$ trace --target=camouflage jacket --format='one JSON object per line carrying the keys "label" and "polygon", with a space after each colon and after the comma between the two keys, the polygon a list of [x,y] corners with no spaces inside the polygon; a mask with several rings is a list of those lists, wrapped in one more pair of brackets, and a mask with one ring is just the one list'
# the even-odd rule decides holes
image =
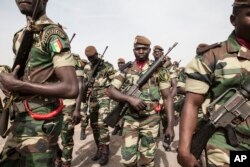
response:
{"label": "camouflage jacket", "polygon": [[[84,65],[81,60],[79,55],[78,54],[74,54],[72,53],[74,59],[75,65],[76,76],[79,77],[84,77],[83,67]],[[75,104],[76,102],[76,100],[74,99],[65,99],[64,98],[63,103],[65,106],[70,106]]]}
{"label": "camouflage jacket", "polygon": [[[61,27],[52,21],[45,15],[41,16],[35,23],[34,30],[34,41],[27,61],[24,75],[22,80],[30,82],[38,83],[53,82],[57,82],[58,80],[54,74],[54,69],[58,67],[67,66],[74,66],[75,64],[72,56],[70,52],[70,45],[68,37]],[[15,54],[16,54],[20,45],[20,42],[24,28],[15,34],[13,42],[13,50]]]}
{"label": "camouflage jacket", "polygon": [[[143,100],[150,106],[153,103],[158,103],[155,105],[158,105],[161,95],[160,90],[167,89],[165,88],[170,88],[170,75],[167,69],[165,68],[161,68],[155,72],[145,85],[140,89],[142,93],[140,97]],[[136,70],[136,62],[133,62],[133,66],[127,69],[122,73],[121,72],[117,72],[114,79],[111,84],[117,89],[121,89],[122,85],[124,85],[125,89],[125,91],[129,89],[129,87],[135,84],[138,80],[149,68],[153,63],[153,61],[150,61],[146,64],[145,64],[141,72]],[[147,107],[147,109],[143,111],[139,111],[141,115],[150,115],[155,113],[148,113],[148,111],[151,111],[155,109],[151,107]],[[134,112],[130,111],[130,114],[134,115]]]}
{"label": "camouflage jacket", "polygon": [[[186,84],[186,91],[201,94],[205,94],[209,95],[208,97],[212,100],[214,99],[223,93],[228,89],[233,87],[239,89],[244,81],[250,79],[250,50],[240,45],[236,40],[236,38],[233,32],[226,41],[216,44],[209,46],[202,51],[198,52],[197,56],[189,63],[185,69],[187,75]],[[250,133],[250,118],[236,127],[236,133],[245,136],[249,141]],[[230,148],[227,144],[217,142],[218,147],[223,148]],[[225,102],[232,95],[227,95],[216,108],[221,104]],[[249,145],[246,146],[250,149]],[[215,138],[215,134],[213,138]]]}
{"label": "camouflage jacket", "polygon": [[[93,98],[106,97],[105,93],[105,89],[110,85],[110,83],[114,76],[114,70],[113,65],[108,62],[105,61],[101,63],[98,68],[97,76],[95,77],[95,81],[93,86],[90,91],[91,91],[91,96],[89,97]],[[90,65],[91,66],[86,65],[84,68],[84,77],[85,81],[88,81],[91,73],[92,73],[92,68],[94,68]],[[90,66],[90,70],[89,68]]]}

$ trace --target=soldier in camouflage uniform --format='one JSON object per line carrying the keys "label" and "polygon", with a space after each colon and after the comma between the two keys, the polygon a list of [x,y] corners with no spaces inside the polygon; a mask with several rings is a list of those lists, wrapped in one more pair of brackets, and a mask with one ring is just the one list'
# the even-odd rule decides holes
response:
{"label": "soldier in camouflage uniform", "polygon": [[[124,119],[121,119],[114,128],[114,131],[113,129],[112,135],[120,134],[118,135],[121,136],[122,134],[123,129]],[[125,66],[125,60],[123,58],[119,58],[117,62],[118,68],[120,69],[124,64]],[[111,100],[112,104],[112,107],[116,107],[114,106],[118,103],[113,100]],[[117,72],[116,70],[115,72]]]}
{"label": "soldier in camouflage uniform", "polygon": [[155,110],[159,103],[161,96],[163,97],[164,106],[168,116],[168,126],[165,133],[170,136],[170,140],[172,141],[174,137],[173,122],[173,103],[170,90],[170,81],[169,74],[165,68],[161,68],[153,74],[146,84],[141,89],[142,95],[138,98],[121,93],[119,90],[124,83],[126,85],[126,89],[136,83],[140,76],[146,72],[153,63],[153,62],[148,59],[150,51],[151,51],[150,46],[151,43],[149,39],[143,36],[136,36],[134,44],[134,54],[136,59],[131,67],[121,72],[116,73],[115,77],[110,86],[107,93],[112,99],[129,103],[130,106],[127,111],[124,117],[123,142],[121,150],[122,160],[123,165],[127,167],[136,167],[139,159],[142,166],[154,167],[154,158],[157,147],[156,140],[159,127],[160,117]]}
{"label": "soldier in camouflage uniform", "polygon": [[[0,156],[0,167],[29,167],[33,166],[40,167],[55,167],[54,163],[56,156],[56,147],[62,124],[63,119],[61,111],[63,107],[62,102],[59,98],[76,98],[78,93],[78,87],[73,58],[70,52],[70,45],[68,37],[61,27],[46,16],[46,10],[47,0],[41,0],[38,6],[38,13],[34,23],[30,22],[37,0],[31,0],[27,1],[16,0],[16,3],[21,13],[27,16],[28,25],[34,33],[33,38],[33,42],[27,62],[23,62],[26,66],[24,74],[18,81],[17,74],[19,68],[18,64],[14,69],[12,73],[4,73],[0,74],[0,82],[7,91],[15,92],[15,99],[13,103],[13,109],[15,112],[15,117],[7,140]],[[17,54],[24,28],[14,35],[13,52]],[[54,116],[47,118],[44,117],[53,111]],[[29,107],[24,107],[25,102]]]}
{"label": "soldier in camouflage uniform", "polygon": [[80,124],[81,117],[80,112],[82,96],[83,76],[84,76],[83,69],[83,63],[79,55],[75,54],[72,54],[74,58],[75,62],[75,66],[76,74],[78,81],[79,89],[79,93],[77,99],[64,99],[63,102],[65,106],[65,108],[63,114],[63,121],[61,133],[61,137],[62,151],[59,147],[58,154],[58,156],[56,162],[56,166],[60,167],[60,166],[64,167],[68,167],[71,166],[72,156],[74,144],[73,135],[74,137],[74,128],[79,122]]}
{"label": "soldier in camouflage uniform", "polygon": [[[187,66],[185,70],[187,74],[186,85],[186,91],[187,91],[185,103],[182,112],[180,124],[180,139],[178,153],[178,162],[185,167],[192,167],[198,165],[198,163],[194,156],[190,152],[190,145],[193,133],[196,127],[198,110],[202,103],[208,95],[211,100],[213,100],[230,88],[235,88],[240,89],[242,84],[246,81],[250,79],[250,21],[249,23],[250,17],[249,15],[250,11],[250,0],[235,0],[233,4],[233,11],[230,18],[231,23],[234,27],[234,31],[230,35],[226,41],[218,43],[199,49],[197,55]],[[250,130],[249,128],[250,120],[249,116],[245,121],[241,122],[234,130],[239,144],[238,146],[231,146],[227,141],[225,131],[217,130],[209,140],[207,144],[207,149],[208,167],[230,167],[230,157],[229,155],[230,151],[250,151]],[[223,99],[218,102],[218,107],[227,100]]]}
{"label": "soldier in camouflage uniform", "polygon": [[[89,123],[89,110],[88,112],[89,108],[88,105],[86,103],[82,103],[81,106],[81,127],[80,136],[80,140],[85,140],[87,136],[86,133],[86,129]],[[89,73],[89,72],[91,68],[87,60],[86,59],[82,59],[83,64],[82,69],[83,67],[83,71],[85,74]],[[87,82],[87,80],[84,81]]]}
{"label": "soldier in camouflage uniform", "polygon": [[[97,71],[98,71],[92,88],[89,88],[89,94],[90,92],[89,100],[90,102],[88,107],[89,107],[91,111],[90,114],[90,121],[93,132],[94,139],[97,147],[97,151],[95,155],[91,160],[95,161],[99,160],[99,165],[104,165],[108,163],[109,157],[109,147],[110,139],[108,126],[104,123],[104,119],[110,111],[110,98],[105,95],[106,89],[106,88],[110,83],[113,78],[114,74],[114,70],[113,65],[105,61],[101,60],[102,61],[98,67]],[[94,46],[88,46],[85,50],[85,54],[91,64],[91,69],[86,77],[85,76],[86,80],[89,80],[90,73],[91,73],[96,64],[100,59],[98,56],[98,52]]]}
{"label": "soldier in camouflage uniform", "polygon": [[[173,98],[176,91],[176,78],[177,76],[176,71],[172,63],[171,62],[169,57],[167,57],[164,61],[162,68],[165,68],[169,73],[170,78],[171,82],[171,88],[173,96]],[[163,101],[161,97],[160,102],[160,104],[158,108],[159,113],[161,120],[161,121],[163,128],[163,133],[164,133],[166,129],[168,124],[167,121],[167,116],[165,112],[164,113]],[[153,55],[155,60],[158,60],[164,53],[164,49],[159,45],[155,45],[153,49]],[[160,136],[160,128],[159,130],[158,137]]]}

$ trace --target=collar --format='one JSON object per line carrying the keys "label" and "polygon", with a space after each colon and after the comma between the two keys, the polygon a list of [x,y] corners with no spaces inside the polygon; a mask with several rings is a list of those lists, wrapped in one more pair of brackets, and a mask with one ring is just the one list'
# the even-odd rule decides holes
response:
{"label": "collar", "polygon": [[235,32],[233,31],[228,38],[227,43],[226,41],[227,48],[227,52],[230,53],[236,53],[237,55],[237,57],[243,58],[249,60],[250,60],[250,51],[247,47],[243,45],[239,42],[238,41],[236,35],[235,37]]}

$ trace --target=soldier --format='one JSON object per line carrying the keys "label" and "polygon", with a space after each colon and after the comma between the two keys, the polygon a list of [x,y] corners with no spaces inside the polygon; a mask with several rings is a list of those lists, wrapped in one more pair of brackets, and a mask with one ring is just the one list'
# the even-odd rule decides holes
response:
{"label": "soldier", "polygon": [[[46,12],[47,0],[38,1],[34,0],[25,1],[21,0],[16,0],[16,3],[21,13],[26,15],[29,27],[34,34],[33,41],[27,62],[21,62],[26,65],[24,74],[19,81],[17,75],[20,65],[15,66],[12,73],[0,73],[0,82],[7,90],[11,92],[15,99],[13,102],[13,108],[15,115],[13,125],[10,130],[10,133],[1,154],[0,167],[35,166],[39,166],[53,167],[56,156],[56,147],[62,124],[63,119],[61,110],[63,106],[61,98],[76,98],[78,93],[78,87],[74,64],[74,60],[70,52],[70,45],[68,37],[61,27],[61,26],[55,23],[46,16]],[[17,55],[24,28],[14,35],[13,51]],[[37,16],[34,22],[30,20],[36,5],[36,2],[40,2],[38,6]]]}
{"label": "soldier", "polygon": [[115,77],[110,86],[107,93],[113,100],[127,102],[130,106],[124,117],[124,128],[123,137],[124,141],[121,148],[122,162],[124,166],[133,167],[137,166],[137,160],[140,158],[142,166],[147,166],[154,167],[154,160],[155,152],[157,147],[156,140],[158,132],[160,118],[154,108],[158,106],[161,95],[163,98],[164,104],[168,117],[168,127],[165,134],[170,136],[170,140],[172,141],[174,137],[173,122],[173,102],[171,97],[169,75],[166,70],[162,68],[157,72],[154,73],[145,85],[141,89],[143,95],[139,98],[129,96],[118,91],[124,83],[126,88],[127,88],[133,84],[135,84],[140,76],[147,71],[154,61],[149,61],[150,45],[151,43],[149,39],[143,36],[135,36],[134,49],[135,60],[132,66],[123,72],[118,72]]}
{"label": "soldier", "polygon": [[[86,129],[89,123],[89,110],[88,112],[89,108],[88,105],[86,103],[82,103],[81,106],[81,127],[80,136],[80,140],[85,140],[87,136],[86,133]],[[91,68],[87,60],[86,59],[82,59],[83,65],[82,64],[83,71],[85,74],[89,73],[89,72]],[[86,80],[83,82],[87,82]]]}
{"label": "soldier", "polygon": [[[113,78],[114,74],[114,69],[112,65],[112,64],[102,60],[98,57],[98,53],[95,47],[93,46],[88,46],[85,50],[85,54],[87,57],[91,65],[91,70],[88,72],[91,73],[93,69],[98,62],[99,61],[101,61],[101,63],[98,67],[97,71],[97,75],[95,76],[95,80],[92,88],[88,88],[91,90],[88,90],[90,94],[89,99],[90,102],[88,107],[89,107],[91,111],[90,114],[90,121],[93,132],[94,139],[97,147],[97,150],[95,156],[91,160],[95,161],[99,160],[99,165],[104,165],[108,163],[109,159],[109,147],[110,139],[108,126],[103,122],[104,119],[110,111],[110,98],[105,95],[106,89],[106,88],[110,83]],[[90,79],[88,74],[88,76],[86,76],[87,81],[88,80]]]}
{"label": "soldier", "polygon": [[[180,138],[178,152],[178,161],[182,166],[189,167],[199,166],[198,162],[190,152],[190,147],[193,133],[194,133],[197,123],[198,109],[206,98],[215,99],[223,93],[229,88],[235,88],[240,89],[242,83],[249,79],[250,67],[250,21],[249,23],[250,17],[249,15],[250,11],[250,0],[235,0],[233,4],[233,11],[229,19],[234,27],[233,31],[225,42],[218,43],[199,49],[197,55],[186,67],[185,72],[187,73],[186,86],[186,92],[187,90],[186,98],[182,112],[180,123]],[[217,130],[208,141],[206,149],[208,164],[209,167],[226,167],[230,165],[230,157],[229,155],[230,151],[250,151],[249,139],[250,140],[249,136],[250,132],[249,125],[250,119],[249,117],[244,121],[242,122],[233,129],[237,138],[238,146],[233,146],[229,144],[224,130]],[[220,100],[216,107],[217,108],[225,102],[227,97],[223,96],[226,98]]]}
{"label": "soldier", "polygon": [[[124,121],[125,120],[121,119],[114,128],[113,133],[112,131],[112,135],[120,134],[118,135],[121,136],[122,134]],[[122,68],[123,65],[125,65],[125,60],[123,58],[119,58],[117,62],[118,67],[119,69]],[[112,106],[115,106],[116,102],[114,101],[112,101]]]}
{"label": "soldier", "polygon": [[74,137],[74,128],[79,122],[80,124],[81,117],[80,112],[82,96],[83,96],[82,92],[83,80],[84,73],[83,72],[83,63],[80,58],[80,56],[76,54],[72,54],[74,58],[75,62],[75,66],[77,78],[78,79],[79,91],[78,97],[75,99],[64,99],[63,102],[65,106],[65,108],[63,114],[64,116],[61,133],[61,137],[62,151],[59,147],[57,158],[55,162],[56,163],[56,167],[69,167],[71,166],[72,156],[74,144],[73,135]]}

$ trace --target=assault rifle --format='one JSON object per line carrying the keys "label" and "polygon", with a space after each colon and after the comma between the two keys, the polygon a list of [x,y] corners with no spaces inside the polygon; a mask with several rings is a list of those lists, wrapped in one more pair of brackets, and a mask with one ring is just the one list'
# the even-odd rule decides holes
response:
{"label": "assault rifle", "polygon": [[82,101],[85,102],[87,101],[89,95],[88,92],[89,88],[92,88],[94,84],[95,80],[96,75],[97,77],[98,72],[98,68],[103,61],[103,57],[105,53],[108,48],[108,47],[107,45],[104,51],[96,64],[93,69],[92,72],[89,76],[88,81],[84,84],[83,91],[83,96]]}
{"label": "assault rifle", "polygon": [[[162,65],[162,62],[164,59],[169,53],[177,44],[177,43],[178,42],[174,43],[172,47],[170,47],[166,54],[161,56],[158,60],[154,62],[154,63],[139,79],[135,85],[132,85],[126,93],[127,95],[132,96],[139,97],[141,93],[140,90],[140,89],[148,80],[156,70],[157,69]],[[127,103],[123,102],[119,102],[113,109],[109,115],[104,119],[104,122],[108,125],[112,127],[114,127],[117,123],[124,115],[129,106]]]}
{"label": "assault rifle", "polygon": [[[229,89],[213,101],[207,108],[209,116],[203,119],[198,126],[198,130],[194,133],[191,144],[191,152],[198,160],[201,154],[207,143],[210,137],[219,129],[225,130],[227,138],[227,142],[234,147],[238,145],[237,139],[234,130],[235,127],[249,117],[250,113],[250,100],[249,102],[250,94],[250,80],[243,84],[240,90],[233,88]],[[230,97],[226,102],[217,109],[215,109],[215,105],[219,102],[226,97]]]}
{"label": "assault rifle", "polygon": [[[32,25],[37,17],[38,8],[41,0],[37,0],[36,3],[35,8],[33,12],[31,22],[30,20],[29,24],[24,30],[21,37],[20,44],[19,48],[16,54],[16,57],[14,63],[12,67],[12,71],[14,70],[17,65],[21,66],[20,67],[17,73],[18,79],[20,79],[24,74],[25,69],[27,60],[29,56],[30,51],[33,43],[33,37],[34,33],[32,29]],[[8,129],[7,131],[8,126],[9,116],[12,120],[14,116],[14,113],[9,113],[10,107],[14,99],[14,95],[12,94],[8,100],[5,103],[3,110],[4,110],[0,121],[0,134],[4,139],[8,133]]]}
{"label": "assault rifle", "polygon": [[132,62],[130,61],[120,67],[119,70],[122,72],[126,69],[132,66]]}

